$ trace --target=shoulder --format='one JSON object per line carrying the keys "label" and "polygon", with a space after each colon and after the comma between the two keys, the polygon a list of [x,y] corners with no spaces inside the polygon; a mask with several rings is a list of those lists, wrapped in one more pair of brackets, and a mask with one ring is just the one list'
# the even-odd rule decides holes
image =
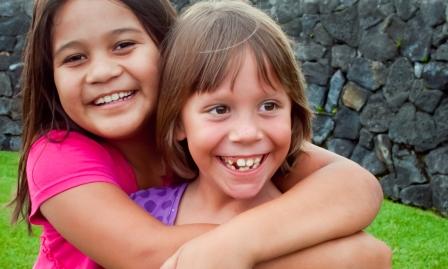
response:
{"label": "shoulder", "polygon": [[174,223],[175,215],[176,215],[180,200],[188,184],[187,183],[183,183],[175,186],[163,187],[151,188],[138,191],[130,195],[130,198],[136,202],[139,205],[146,211],[163,223],[172,225]]}
{"label": "shoulder", "polygon": [[96,182],[107,182],[117,185],[128,193],[136,190],[135,177],[131,167],[120,153],[112,148],[102,144],[80,133],[75,132],[57,131],[52,131],[37,139],[33,144],[28,155],[26,167],[26,171],[31,200],[34,207],[39,205],[48,198],[68,189],[84,184]]}

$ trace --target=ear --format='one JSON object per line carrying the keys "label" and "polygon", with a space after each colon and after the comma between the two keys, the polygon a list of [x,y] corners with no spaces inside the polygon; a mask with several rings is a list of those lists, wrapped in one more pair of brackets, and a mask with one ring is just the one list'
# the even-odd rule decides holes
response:
{"label": "ear", "polygon": [[186,139],[186,134],[183,126],[182,123],[178,122],[176,125],[175,130],[175,137],[177,141],[181,141],[185,139]]}

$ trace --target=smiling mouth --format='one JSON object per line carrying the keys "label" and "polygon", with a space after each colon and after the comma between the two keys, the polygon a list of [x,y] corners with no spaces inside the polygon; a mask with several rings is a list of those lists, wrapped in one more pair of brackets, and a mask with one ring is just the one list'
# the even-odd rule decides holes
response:
{"label": "smiling mouth", "polygon": [[101,106],[117,102],[125,100],[131,98],[136,92],[136,90],[131,90],[129,91],[125,91],[115,92],[111,94],[100,97],[95,100],[94,101],[93,103],[97,106]]}
{"label": "smiling mouth", "polygon": [[246,157],[229,157],[221,156],[219,157],[220,159],[229,169],[242,172],[253,170],[259,167],[265,159],[266,155],[256,155],[258,156]]}

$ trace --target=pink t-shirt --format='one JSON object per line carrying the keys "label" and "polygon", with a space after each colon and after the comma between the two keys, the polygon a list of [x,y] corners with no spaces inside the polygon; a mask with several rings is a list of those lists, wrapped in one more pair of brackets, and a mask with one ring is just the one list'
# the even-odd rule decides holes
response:
{"label": "pink t-shirt", "polygon": [[39,254],[34,268],[80,268],[84,269],[99,268],[95,263],[64,239],[41,214],[39,209],[43,202],[52,197],[71,188],[84,184],[96,182],[106,182],[116,185],[128,194],[138,190],[135,175],[132,168],[122,154],[112,147],[98,142],[86,136],[76,132],[71,132],[60,142],[55,142],[51,140],[64,137],[67,133],[63,131],[50,131],[47,135],[40,138],[33,144],[29,153],[27,164],[27,174],[31,203],[31,213],[29,217],[31,224],[41,225],[43,229]]}

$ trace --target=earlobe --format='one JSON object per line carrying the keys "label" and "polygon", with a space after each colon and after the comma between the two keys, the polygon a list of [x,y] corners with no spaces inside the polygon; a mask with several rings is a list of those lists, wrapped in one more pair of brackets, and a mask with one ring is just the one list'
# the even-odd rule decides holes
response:
{"label": "earlobe", "polygon": [[185,139],[186,139],[186,135],[182,124],[178,123],[180,124],[176,124],[175,135],[175,137],[177,141],[181,141]]}

